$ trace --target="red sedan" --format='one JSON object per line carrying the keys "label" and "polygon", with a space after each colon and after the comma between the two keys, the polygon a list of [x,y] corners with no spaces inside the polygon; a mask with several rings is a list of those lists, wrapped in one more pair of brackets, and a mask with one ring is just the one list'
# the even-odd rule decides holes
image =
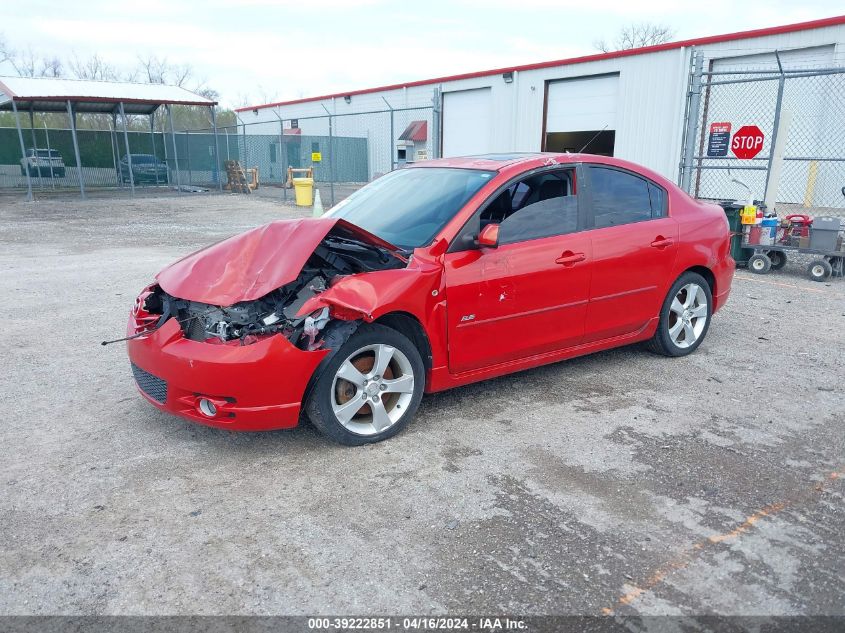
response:
{"label": "red sedan", "polygon": [[350,446],[379,441],[398,433],[412,418],[424,394],[644,340],[653,351],[672,357],[692,353],[704,340],[713,314],[727,302],[735,264],[729,253],[729,230],[721,208],[695,200],[657,173],[622,160],[591,155],[513,154],[434,160],[388,174],[359,190],[322,218],[277,221],[200,250],[165,268],[138,298],[128,323],[128,354],[141,394],[157,407],[201,423],[234,430],[264,430],[294,427],[304,415],[327,437]]}

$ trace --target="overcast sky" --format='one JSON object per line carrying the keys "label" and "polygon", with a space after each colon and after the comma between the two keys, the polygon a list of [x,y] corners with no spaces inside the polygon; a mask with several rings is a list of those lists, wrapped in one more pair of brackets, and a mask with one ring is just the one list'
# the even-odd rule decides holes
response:
{"label": "overcast sky", "polygon": [[[152,0],[119,3],[114,0],[29,0],[24,4],[9,0],[0,6],[0,31],[15,48],[32,48],[36,54],[85,57],[95,53],[119,68],[132,67],[139,56],[164,55],[172,62],[193,65],[197,76],[219,92],[226,106],[311,96],[490,68],[562,58],[594,52],[593,41],[602,38],[611,39],[621,27],[632,22],[651,21],[670,25],[680,39],[765,27],[832,16],[842,12],[842,0],[714,0],[690,2],[679,0],[468,0],[401,2],[397,0],[206,0],[202,1]],[[0,64],[0,75],[12,73],[8,66]]]}

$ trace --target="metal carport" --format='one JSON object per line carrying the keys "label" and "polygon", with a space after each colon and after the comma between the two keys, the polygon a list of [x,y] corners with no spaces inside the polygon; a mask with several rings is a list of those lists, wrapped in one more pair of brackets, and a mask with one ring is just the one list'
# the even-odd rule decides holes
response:
{"label": "metal carport", "polygon": [[[0,111],[10,111],[14,113],[23,160],[27,159],[19,112],[29,112],[31,128],[34,112],[67,112],[69,118],[81,197],[85,199],[85,186],[80,157],[76,121],[77,113],[112,114],[112,133],[116,134],[116,116],[121,115],[124,140],[131,175],[132,165],[126,121],[128,115],[149,115],[151,134],[154,129],[154,117],[157,110],[164,105],[167,114],[174,155],[177,186],[181,188],[181,181],[171,107],[175,105],[210,107],[214,139],[215,174],[218,187],[222,189],[220,170],[215,107],[218,103],[180,87],[167,85],[46,78],[0,77]],[[28,168],[26,172],[27,190],[27,201],[33,199],[31,174]],[[134,178],[129,177],[131,191],[134,196]]]}

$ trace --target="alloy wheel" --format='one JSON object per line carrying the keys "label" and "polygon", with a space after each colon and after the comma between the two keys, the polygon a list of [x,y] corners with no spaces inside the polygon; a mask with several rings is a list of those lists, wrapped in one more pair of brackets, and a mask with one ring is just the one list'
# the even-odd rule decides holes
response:
{"label": "alloy wheel", "polygon": [[668,334],[673,343],[680,348],[687,348],[693,345],[701,336],[706,326],[708,317],[708,308],[706,292],[697,284],[691,282],[681,287],[670,305],[668,324]]}
{"label": "alloy wheel", "polygon": [[415,377],[411,363],[404,353],[395,347],[384,344],[374,344],[363,347],[349,355],[340,365],[335,375],[331,391],[331,405],[336,418],[348,431],[361,435],[375,435],[383,432],[397,423],[407,411],[414,394]]}

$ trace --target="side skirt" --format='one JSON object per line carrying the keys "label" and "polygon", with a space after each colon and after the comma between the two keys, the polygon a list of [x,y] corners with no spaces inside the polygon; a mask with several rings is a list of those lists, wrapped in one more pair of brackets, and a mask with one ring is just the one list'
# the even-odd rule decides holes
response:
{"label": "side skirt", "polygon": [[647,340],[653,336],[660,317],[654,317],[642,328],[635,332],[555,351],[455,374],[449,372],[448,366],[433,367],[426,382],[426,393],[431,393],[465,385],[496,377],[601,351]]}

